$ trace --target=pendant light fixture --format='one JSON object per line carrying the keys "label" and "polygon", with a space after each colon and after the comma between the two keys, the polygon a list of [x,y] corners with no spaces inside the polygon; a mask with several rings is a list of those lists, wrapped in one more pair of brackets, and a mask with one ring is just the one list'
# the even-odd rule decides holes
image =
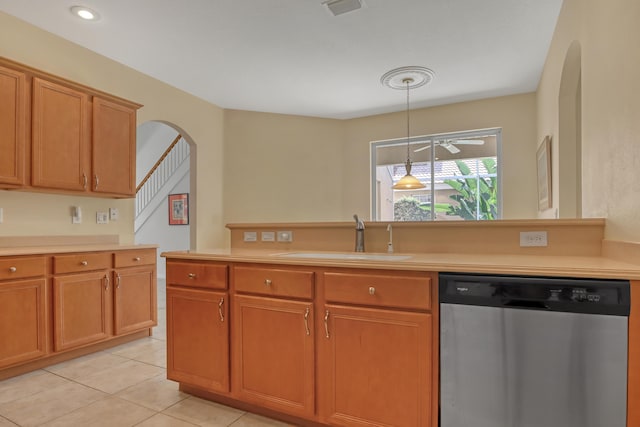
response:
{"label": "pendant light fixture", "polygon": [[410,102],[409,93],[411,88],[416,88],[427,84],[431,82],[434,76],[433,71],[427,68],[421,67],[402,67],[390,71],[384,74],[381,78],[381,83],[385,86],[395,89],[406,89],[406,108],[407,130],[407,156],[405,164],[406,175],[397,182],[392,188],[398,190],[409,190],[425,188],[426,186],[411,174],[412,162],[410,156]]}

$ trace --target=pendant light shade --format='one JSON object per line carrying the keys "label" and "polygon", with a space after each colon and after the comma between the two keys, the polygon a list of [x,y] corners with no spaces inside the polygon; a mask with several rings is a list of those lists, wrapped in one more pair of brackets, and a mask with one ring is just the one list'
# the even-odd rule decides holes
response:
{"label": "pendant light shade", "polygon": [[381,79],[382,84],[388,87],[396,89],[406,89],[406,108],[407,130],[407,156],[405,164],[406,175],[397,182],[392,188],[398,190],[411,190],[425,188],[426,186],[415,177],[411,173],[412,164],[410,156],[410,109],[409,94],[410,88],[414,88],[419,87],[428,83],[433,79],[434,75],[433,71],[423,67],[404,67],[392,70],[384,74]]}

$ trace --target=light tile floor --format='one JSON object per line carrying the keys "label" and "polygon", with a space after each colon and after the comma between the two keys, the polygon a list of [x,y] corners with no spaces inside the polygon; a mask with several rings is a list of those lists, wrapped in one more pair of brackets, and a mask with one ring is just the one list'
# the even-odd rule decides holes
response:
{"label": "light tile floor", "polygon": [[118,427],[133,426],[146,427],[231,426],[236,427],[287,426],[280,422],[211,402],[180,392],[177,383],[166,379],[166,319],[164,281],[158,280],[158,327],[154,328],[151,337],[139,340],[12,378],[0,382],[0,427],[30,426],[64,427]]}

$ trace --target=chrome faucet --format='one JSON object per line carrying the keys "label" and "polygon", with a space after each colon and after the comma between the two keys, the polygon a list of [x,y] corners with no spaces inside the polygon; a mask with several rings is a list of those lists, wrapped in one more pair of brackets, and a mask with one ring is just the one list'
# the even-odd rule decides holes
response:
{"label": "chrome faucet", "polygon": [[394,251],[393,247],[392,228],[392,224],[388,224],[387,229],[387,230],[389,233],[389,238],[387,250],[388,253],[393,253]]}
{"label": "chrome faucet", "polygon": [[354,214],[354,218],[356,222],[356,231],[355,252],[364,252],[364,222],[358,218],[357,214]]}

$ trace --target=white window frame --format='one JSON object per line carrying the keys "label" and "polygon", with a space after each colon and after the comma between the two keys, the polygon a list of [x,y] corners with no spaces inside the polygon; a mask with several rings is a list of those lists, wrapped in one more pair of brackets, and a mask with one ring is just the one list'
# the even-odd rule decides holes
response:
{"label": "white window frame", "polygon": [[[498,217],[502,219],[502,209],[503,205],[502,194],[502,128],[488,128],[484,129],[436,134],[413,137],[409,138],[409,145],[422,144],[444,139],[470,139],[485,136],[488,134],[494,134],[496,138],[497,178],[498,187],[497,191],[498,211]],[[407,137],[394,139],[374,141],[370,141],[370,218],[374,221],[379,221],[382,219],[377,218],[378,207],[378,184],[376,175],[377,159],[377,149],[387,146],[400,145],[407,145]],[[431,163],[430,195],[435,194],[435,179],[434,162]],[[435,203],[431,203],[431,217],[430,221],[435,221]],[[431,144],[431,158],[435,158],[435,144]],[[399,159],[398,163],[402,163],[407,159]]]}

